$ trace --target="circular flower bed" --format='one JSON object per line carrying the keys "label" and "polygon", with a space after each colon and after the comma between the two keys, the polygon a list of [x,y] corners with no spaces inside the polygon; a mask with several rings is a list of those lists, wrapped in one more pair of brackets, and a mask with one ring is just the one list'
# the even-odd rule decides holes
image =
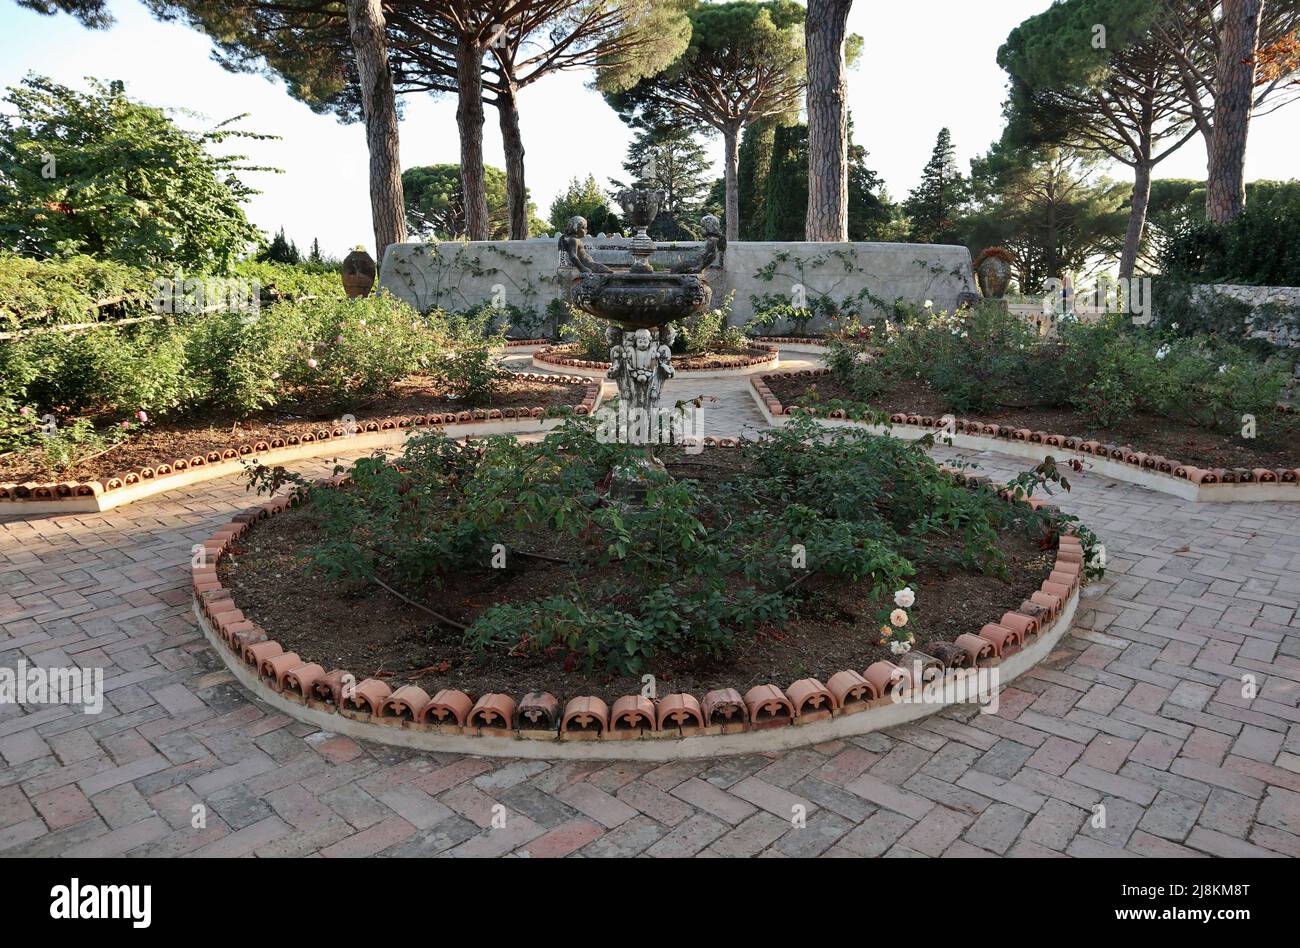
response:
{"label": "circular flower bed", "polygon": [[[280,689],[416,724],[600,736],[661,734],[668,728],[778,724],[861,709],[897,690],[1014,652],[1058,616],[1088,569],[1093,537],[1051,507],[1013,498],[1043,483],[1027,474],[1008,492],[937,466],[914,447],[848,430],[811,445],[808,431],[784,429],[765,441],[692,454],[672,448],[660,452],[670,476],[653,480],[639,504],[624,503],[611,493],[610,471],[629,461],[627,446],[598,442],[591,424],[575,420],[539,443],[523,445],[502,437],[470,446],[433,438],[413,442],[401,462],[361,461],[324,491],[300,483],[296,507],[283,500],[250,511],[209,545],[222,559],[196,569],[196,589],[217,633]],[[273,521],[247,529],[270,511],[282,512]]]}

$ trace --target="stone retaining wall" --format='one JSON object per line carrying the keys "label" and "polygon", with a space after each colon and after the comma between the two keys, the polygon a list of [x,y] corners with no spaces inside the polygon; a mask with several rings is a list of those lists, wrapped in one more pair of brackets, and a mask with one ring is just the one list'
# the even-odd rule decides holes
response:
{"label": "stone retaining wall", "polygon": [[[731,323],[744,324],[754,315],[754,298],[772,297],[788,303],[800,285],[807,300],[828,296],[844,309],[872,317],[900,299],[917,306],[931,300],[936,308],[952,310],[963,292],[976,292],[969,252],[962,246],[878,243],[733,242],[718,264],[704,271],[718,304],[734,291]],[[420,309],[462,310],[493,301],[541,314],[552,300],[562,297],[563,280],[572,278],[576,271],[559,272],[558,237],[549,236],[520,241],[405,243],[392,245],[385,255],[379,275],[379,285]],[[628,238],[596,236],[585,241],[594,258],[611,265],[629,263]],[[668,266],[701,248],[699,241],[662,244],[654,261]],[[790,327],[777,325],[768,327],[771,332],[787,331]],[[806,329],[815,331],[825,326],[816,322]]]}
{"label": "stone retaining wall", "polygon": [[1197,293],[1201,295],[1210,294],[1235,300],[1251,307],[1251,313],[1247,319],[1248,335],[1252,338],[1264,339],[1282,348],[1300,348],[1300,287],[1257,286],[1225,284],[1197,286]]}

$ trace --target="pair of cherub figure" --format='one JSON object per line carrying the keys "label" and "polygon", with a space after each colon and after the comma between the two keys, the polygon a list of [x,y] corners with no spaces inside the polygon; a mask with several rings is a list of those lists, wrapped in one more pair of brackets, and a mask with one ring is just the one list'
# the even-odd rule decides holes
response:
{"label": "pair of cherub figure", "polygon": [[[595,260],[585,248],[582,241],[588,235],[588,223],[583,216],[570,217],[566,230],[559,239],[560,259],[561,266],[571,266],[582,272],[609,273],[611,268]],[[699,255],[683,261],[672,268],[672,273],[700,273],[716,261],[720,253],[726,250],[727,242],[719,219],[714,215],[705,215],[701,220],[704,232],[704,247]]]}
{"label": "pair of cherub figure", "polygon": [[645,393],[645,406],[657,402],[664,381],[675,374],[671,361],[671,345],[675,337],[675,330],[669,325],[658,330],[658,341],[646,327],[634,330],[609,327],[605,336],[610,345],[610,368],[606,376],[618,382],[622,399],[630,405],[638,403],[638,389]]}

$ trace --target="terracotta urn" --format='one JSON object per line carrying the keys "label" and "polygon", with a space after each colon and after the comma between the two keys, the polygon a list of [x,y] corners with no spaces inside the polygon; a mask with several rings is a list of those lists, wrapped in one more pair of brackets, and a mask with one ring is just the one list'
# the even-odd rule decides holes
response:
{"label": "terracotta urn", "polygon": [[346,294],[350,298],[362,297],[370,293],[376,279],[376,263],[364,248],[359,247],[345,257],[342,264],[342,280]]}
{"label": "terracotta urn", "polygon": [[1014,259],[1008,251],[998,246],[983,250],[975,261],[974,269],[981,292],[986,299],[999,299],[1004,297],[1008,289],[1012,273],[1011,265]]}

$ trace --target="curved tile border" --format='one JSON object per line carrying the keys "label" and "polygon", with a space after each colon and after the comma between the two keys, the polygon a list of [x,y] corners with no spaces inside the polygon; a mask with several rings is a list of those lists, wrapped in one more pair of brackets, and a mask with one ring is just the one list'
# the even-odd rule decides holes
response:
{"label": "curved tile border", "polygon": [[[701,697],[679,692],[654,700],[639,696],[621,696],[610,706],[599,696],[576,696],[563,704],[551,693],[469,695],[453,688],[432,694],[409,684],[394,691],[384,680],[357,681],[347,670],[326,670],[285,649],[244,615],[217,577],[217,563],[227,547],[255,525],[297,503],[297,497],[281,496],[242,512],[203,543],[204,554],[192,568],[193,609],[199,625],[234,676],[256,696],[293,717],[330,731],[401,746],[487,756],[663,760],[778,750],[886,728],[933,714],[953,701],[901,701],[915,686],[956,688],[958,679],[980,670],[997,668],[999,687],[1039,662],[1068,630],[1077,605],[1084,573],[1083,546],[1075,536],[1061,536],[1052,573],[1020,608],[950,643],[928,643],[929,654],[914,649],[903,666],[880,660],[863,671],[842,670],[823,682],[806,677],[783,689],[772,683],[753,686],[743,696],[734,688],[719,688]],[[336,487],[348,481],[346,474],[315,481],[317,488]],[[941,469],[965,483],[979,482],[953,469]]]}
{"label": "curved tile border", "polygon": [[[995,451],[1040,462],[1050,455],[1062,460],[1087,459],[1088,468],[1099,474],[1197,502],[1278,501],[1300,501],[1300,469],[1204,469],[1125,446],[1118,446],[1072,436],[1054,434],[956,417],[955,430],[944,437],[953,447]],[[852,426],[906,440],[915,440],[943,429],[942,417],[895,413],[888,424],[873,424],[846,418],[840,409],[814,419],[826,427]],[[774,426],[783,425],[789,415],[801,412],[800,406],[783,406],[766,382],[770,378],[829,375],[830,369],[822,368],[780,374],[767,374],[751,378],[750,392],[765,419]]]}
{"label": "curved tile border", "polygon": [[[777,346],[755,343],[750,348],[766,350],[766,354],[724,367],[707,367],[690,369],[675,367],[676,377],[703,378],[745,376],[764,369],[774,369],[780,366],[780,351]],[[566,357],[563,346],[539,349],[533,354],[532,363],[535,368],[562,368],[589,377],[603,378],[609,369],[609,362],[604,362]]]}
{"label": "curved tile border", "polygon": [[[351,433],[334,424],[304,435],[231,445],[225,449],[95,481],[50,483],[0,483],[0,515],[101,512],[191,484],[239,473],[246,459],[273,465],[345,451],[368,451],[400,445],[415,433],[441,427],[449,437],[530,433],[555,427],[561,420],[546,418],[543,406],[496,409],[484,408],[376,421],[357,420],[358,431]],[[601,384],[584,377],[521,373],[522,379],[560,384],[586,384],[582,402],[567,406],[579,415],[594,412],[602,401]]]}

